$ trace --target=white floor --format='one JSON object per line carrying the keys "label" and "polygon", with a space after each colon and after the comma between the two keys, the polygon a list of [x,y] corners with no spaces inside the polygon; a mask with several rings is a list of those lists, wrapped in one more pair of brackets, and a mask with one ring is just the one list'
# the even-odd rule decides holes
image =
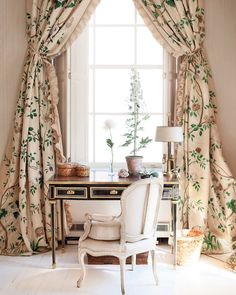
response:
{"label": "white floor", "polygon": [[[57,269],[51,269],[51,253],[49,252],[43,254],[30,257],[12,257],[0,256],[0,295],[38,295],[42,294],[49,295],[68,295],[72,294],[85,295],[120,295],[120,287],[119,266],[103,265],[97,266],[89,265],[86,278],[83,285],[80,289],[76,288],[76,282],[80,273],[80,267],[77,262],[77,247],[74,245],[67,245],[65,254],[57,250]],[[212,258],[202,256],[199,262],[193,266],[172,268],[169,250],[161,247],[158,251],[159,262],[158,263],[159,285],[155,287],[152,275],[151,267],[148,265],[136,266],[135,272],[129,271],[126,272],[126,295],[177,295],[236,295],[236,274],[226,269],[224,263]]]}

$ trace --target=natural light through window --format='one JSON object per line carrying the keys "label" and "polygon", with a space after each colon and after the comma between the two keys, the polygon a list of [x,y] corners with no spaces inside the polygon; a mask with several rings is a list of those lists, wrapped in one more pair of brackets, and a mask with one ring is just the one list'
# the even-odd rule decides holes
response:
{"label": "natural light through window", "polygon": [[[126,141],[123,135],[126,131],[125,122],[129,111],[128,106],[128,101],[130,93],[130,76],[132,68],[136,68],[139,72],[141,85],[143,92],[143,97],[146,106],[143,112],[149,114],[150,118],[144,122],[144,129],[140,136],[148,136],[154,140],[138,153],[144,157],[143,161],[148,164],[161,162],[162,154],[162,146],[154,141],[155,129],[157,125],[163,125],[167,107],[163,92],[163,49],[154,38],[136,11],[132,1],[122,0],[117,1],[113,0],[102,0],[98,6],[95,13],[92,17],[88,26],[87,32],[88,36],[88,56],[87,60],[88,72],[87,94],[88,94],[87,116],[87,147],[88,151],[85,160],[92,165],[97,166],[108,163],[110,159],[110,155],[109,150],[106,144],[107,132],[103,127],[105,120],[110,119],[114,121],[116,127],[112,130],[114,145],[114,162],[118,164],[125,162],[125,156],[130,154],[132,147],[120,147]],[[76,99],[86,99],[85,95]],[[82,137],[78,135],[77,140],[79,141]]]}

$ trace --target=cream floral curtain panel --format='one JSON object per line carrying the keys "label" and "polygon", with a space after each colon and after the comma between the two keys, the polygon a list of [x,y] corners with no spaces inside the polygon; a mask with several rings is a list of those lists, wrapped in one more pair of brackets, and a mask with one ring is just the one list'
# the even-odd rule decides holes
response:
{"label": "cream floral curtain panel", "polygon": [[63,159],[58,113],[57,109],[58,95],[57,81],[52,59],[64,51],[83,29],[100,0],[31,0],[27,2],[29,10],[27,16],[28,49],[24,67],[20,93],[17,103],[14,121],[14,127],[12,137],[7,147],[5,156],[1,165],[0,176],[0,253],[11,255],[28,252],[38,251],[47,247],[51,239],[50,224],[50,209],[47,197],[48,188],[47,181],[55,172],[55,162]]}
{"label": "cream floral curtain panel", "polygon": [[178,76],[178,86],[176,106],[177,116],[176,123],[183,126],[184,134],[184,144],[179,148],[178,153],[181,169],[181,209],[180,216],[183,227],[201,226],[205,231],[203,250],[212,253],[219,253],[230,251],[236,236],[236,207],[235,180],[232,176],[223,158],[215,117],[217,107],[211,74],[203,44],[205,34],[204,29],[204,11],[199,0],[133,0],[136,7],[156,39],[175,57],[181,57],[181,64]]}

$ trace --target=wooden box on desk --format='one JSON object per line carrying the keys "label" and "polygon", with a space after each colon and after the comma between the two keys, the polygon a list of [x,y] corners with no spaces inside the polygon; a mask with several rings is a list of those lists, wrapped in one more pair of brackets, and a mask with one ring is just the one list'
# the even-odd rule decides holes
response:
{"label": "wooden box on desk", "polygon": [[[87,256],[88,258],[88,264],[98,265],[103,264],[108,264],[117,265],[119,264],[119,260],[117,257],[111,256],[102,256],[98,257],[92,256],[88,254]],[[136,264],[139,265],[144,264],[148,264],[148,252],[144,252],[137,255],[136,256]],[[128,257],[126,261],[126,264],[131,264],[131,257]]]}

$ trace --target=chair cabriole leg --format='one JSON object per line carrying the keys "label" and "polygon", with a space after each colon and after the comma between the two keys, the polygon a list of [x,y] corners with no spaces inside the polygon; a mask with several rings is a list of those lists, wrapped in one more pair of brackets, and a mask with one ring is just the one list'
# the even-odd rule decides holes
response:
{"label": "chair cabriole leg", "polygon": [[77,282],[77,287],[80,288],[84,279],[85,279],[86,274],[86,270],[85,266],[84,259],[86,252],[80,252],[79,250],[78,254],[79,262],[81,266],[81,270],[82,272],[80,276],[80,277]]}
{"label": "chair cabriole leg", "polygon": [[125,282],[125,272],[126,258],[119,258],[120,266],[120,273],[121,285],[121,289],[122,295],[126,294],[125,293],[125,286],[124,288]]}

